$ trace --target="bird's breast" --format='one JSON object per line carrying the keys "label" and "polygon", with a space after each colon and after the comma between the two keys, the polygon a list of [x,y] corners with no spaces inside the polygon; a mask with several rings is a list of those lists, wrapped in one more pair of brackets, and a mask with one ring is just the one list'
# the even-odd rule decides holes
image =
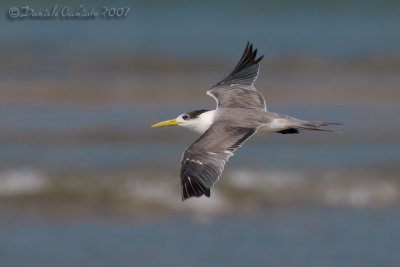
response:
{"label": "bird's breast", "polygon": [[274,132],[269,126],[265,124],[266,125],[261,125],[258,129],[255,135],[254,136],[256,137],[266,135]]}

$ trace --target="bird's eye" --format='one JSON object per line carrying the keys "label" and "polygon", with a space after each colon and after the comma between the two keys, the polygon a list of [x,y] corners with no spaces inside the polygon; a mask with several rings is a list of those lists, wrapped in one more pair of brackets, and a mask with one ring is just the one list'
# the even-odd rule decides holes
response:
{"label": "bird's eye", "polygon": [[182,119],[187,120],[189,119],[189,116],[188,115],[184,115],[183,114]]}

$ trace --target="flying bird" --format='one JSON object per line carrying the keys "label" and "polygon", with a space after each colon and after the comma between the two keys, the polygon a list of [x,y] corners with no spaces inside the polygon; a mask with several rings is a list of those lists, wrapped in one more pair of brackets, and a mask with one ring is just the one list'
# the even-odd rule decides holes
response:
{"label": "flying bird", "polygon": [[207,94],[216,100],[217,106],[215,110],[196,110],[182,114],[174,119],[156,123],[151,127],[172,126],[182,126],[201,134],[199,138],[185,150],[182,156],[180,174],[182,189],[182,201],[192,197],[210,196],[210,189],[219,179],[224,169],[225,164],[235,151],[246,141],[254,136],[263,135],[271,133],[290,134],[296,134],[303,130],[335,132],[322,127],[330,125],[336,125],[340,123],[314,122],[302,120],[293,117],[267,111],[265,100],[261,93],[256,90],[254,84],[259,72],[259,64],[264,56],[257,57],[257,51],[251,43],[247,43],[246,47],[239,61],[231,73],[208,90]]}

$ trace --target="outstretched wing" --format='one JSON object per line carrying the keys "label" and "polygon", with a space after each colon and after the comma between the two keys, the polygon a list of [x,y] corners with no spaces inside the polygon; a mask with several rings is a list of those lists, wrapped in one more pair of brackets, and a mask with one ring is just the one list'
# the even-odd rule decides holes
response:
{"label": "outstretched wing", "polygon": [[259,109],[265,110],[266,106],[264,98],[255,88],[253,85],[258,75],[259,69],[259,62],[262,60],[263,56],[257,57],[257,49],[253,49],[252,44],[248,43],[239,61],[232,72],[220,82],[219,82],[206,93],[216,99],[217,103],[217,108],[236,108]]}
{"label": "outstretched wing", "polygon": [[195,196],[199,197],[203,195],[210,196],[210,189],[219,178],[223,171],[225,163],[228,161],[229,157],[233,156],[233,152],[255,133],[257,129],[253,128],[235,127],[229,126],[229,122],[223,121],[217,121],[195,142],[191,146],[187,148],[183,154],[181,164],[181,182],[183,190],[182,196],[182,200]]}

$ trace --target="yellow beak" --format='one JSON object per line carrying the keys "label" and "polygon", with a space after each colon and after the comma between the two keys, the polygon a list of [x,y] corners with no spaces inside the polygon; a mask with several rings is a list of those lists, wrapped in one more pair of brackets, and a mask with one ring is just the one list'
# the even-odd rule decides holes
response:
{"label": "yellow beak", "polygon": [[151,126],[152,127],[156,127],[171,126],[175,126],[181,124],[181,122],[178,122],[174,119],[170,120],[168,120],[157,123]]}

